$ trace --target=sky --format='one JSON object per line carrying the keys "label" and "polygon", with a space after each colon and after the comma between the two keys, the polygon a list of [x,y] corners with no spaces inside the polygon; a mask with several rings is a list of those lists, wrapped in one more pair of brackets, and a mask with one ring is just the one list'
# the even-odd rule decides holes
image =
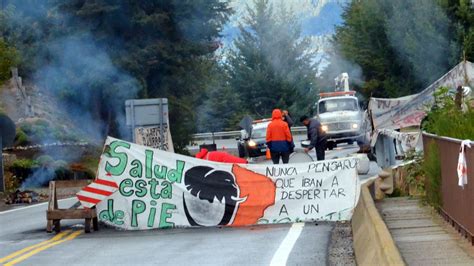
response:
{"label": "sky", "polygon": [[[341,17],[343,6],[349,0],[270,0],[270,3],[275,6],[279,6],[283,5],[287,8],[291,8],[297,15],[297,17],[301,18],[302,31],[304,36],[330,36],[334,31],[336,25],[340,25],[343,21]],[[222,33],[223,37],[224,46],[228,45],[238,34],[238,24],[242,23],[242,19],[245,15],[246,7],[247,5],[252,6],[253,0],[232,0],[231,5],[235,12],[225,27]]]}

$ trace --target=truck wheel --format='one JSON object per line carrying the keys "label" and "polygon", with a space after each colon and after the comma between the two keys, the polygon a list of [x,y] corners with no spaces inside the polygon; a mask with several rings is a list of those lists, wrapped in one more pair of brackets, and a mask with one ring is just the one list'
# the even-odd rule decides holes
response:
{"label": "truck wheel", "polygon": [[240,143],[238,143],[238,154],[240,158],[244,158],[245,156],[245,150],[242,144]]}
{"label": "truck wheel", "polygon": [[354,141],[355,140],[349,140],[348,143],[348,145],[353,145]]}

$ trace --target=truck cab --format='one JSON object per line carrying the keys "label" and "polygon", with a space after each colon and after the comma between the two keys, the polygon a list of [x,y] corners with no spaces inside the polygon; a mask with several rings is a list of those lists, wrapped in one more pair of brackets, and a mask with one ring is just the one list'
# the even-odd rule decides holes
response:
{"label": "truck cab", "polygon": [[319,120],[322,126],[322,130],[326,132],[327,138],[327,146],[330,150],[337,146],[338,143],[346,143],[351,144],[356,142],[360,145],[362,145],[365,136],[366,122],[364,111],[360,108],[358,100],[355,96],[355,91],[335,91],[337,92],[320,93],[320,99],[316,105],[316,109],[317,113],[315,118]]}

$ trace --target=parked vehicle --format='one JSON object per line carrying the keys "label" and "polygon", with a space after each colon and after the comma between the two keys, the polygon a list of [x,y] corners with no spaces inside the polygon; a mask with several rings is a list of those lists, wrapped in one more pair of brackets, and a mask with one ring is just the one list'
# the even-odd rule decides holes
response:
{"label": "parked vehicle", "polygon": [[268,126],[272,119],[263,119],[261,120],[257,120],[252,123],[252,129],[250,133],[246,130],[242,128],[240,136],[237,139],[237,145],[238,149],[239,157],[243,158],[246,157],[254,157],[265,156],[267,148],[266,145],[266,131]]}
{"label": "parked vehicle", "polygon": [[335,79],[336,85],[335,92],[320,93],[320,98],[316,104],[316,113],[315,118],[319,120],[322,126],[322,130],[326,132],[327,138],[327,147],[330,151],[340,143],[345,143],[352,144],[356,141],[360,146],[366,142],[367,128],[371,125],[368,121],[366,113],[360,108],[359,103],[354,91],[349,90],[349,77],[347,73],[343,73]]}

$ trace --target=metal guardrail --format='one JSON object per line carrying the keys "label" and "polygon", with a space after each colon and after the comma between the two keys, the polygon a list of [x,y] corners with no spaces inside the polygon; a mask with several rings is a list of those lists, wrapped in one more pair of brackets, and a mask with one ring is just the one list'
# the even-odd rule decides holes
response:
{"label": "metal guardrail", "polygon": [[[200,133],[194,134],[192,135],[193,139],[194,140],[213,139],[211,138],[220,139],[225,139],[239,137],[242,131],[238,130],[236,131],[230,131],[216,132]],[[305,126],[301,126],[299,127],[293,127],[291,128],[292,134],[297,135],[304,133],[306,133],[306,128]]]}
{"label": "metal guardrail", "polygon": [[[441,164],[440,190],[441,196],[441,205],[439,210],[442,216],[458,230],[464,236],[468,238],[469,242],[474,246],[474,220],[472,215],[474,212],[474,189],[472,177],[474,176],[474,148],[465,148],[465,154],[467,165],[468,184],[462,189],[458,184],[457,168],[460,145],[462,140],[438,136],[424,132],[423,135],[424,153],[426,161],[428,155],[431,154],[430,149],[438,149],[439,160]],[[429,183],[424,184],[429,188]]]}

